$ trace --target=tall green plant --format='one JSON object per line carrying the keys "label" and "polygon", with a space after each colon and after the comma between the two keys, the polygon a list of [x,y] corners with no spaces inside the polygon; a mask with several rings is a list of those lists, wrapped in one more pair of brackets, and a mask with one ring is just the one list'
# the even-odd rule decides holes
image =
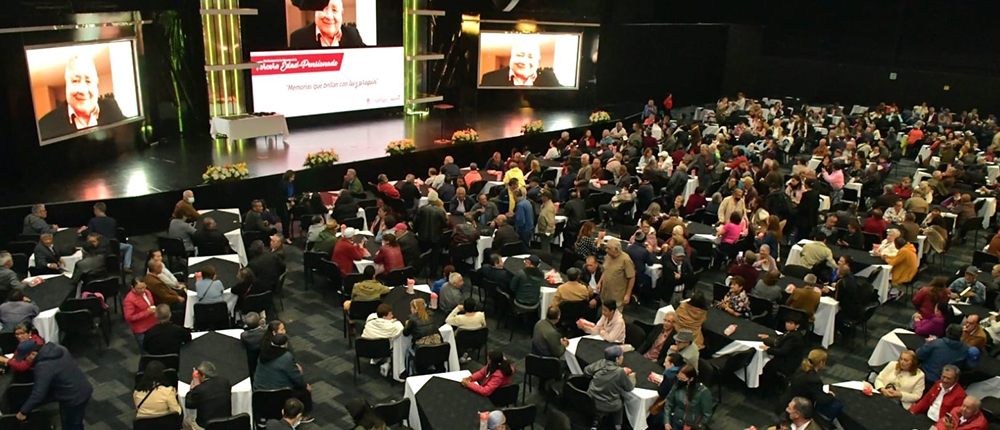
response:
{"label": "tall green plant", "polygon": [[167,46],[167,51],[169,55],[169,71],[174,91],[175,103],[177,107],[178,125],[180,133],[184,133],[184,122],[183,107],[185,103],[190,103],[191,99],[187,86],[189,83],[187,69],[184,58],[187,51],[186,40],[180,15],[177,11],[169,10],[158,13],[156,20],[163,29]]}

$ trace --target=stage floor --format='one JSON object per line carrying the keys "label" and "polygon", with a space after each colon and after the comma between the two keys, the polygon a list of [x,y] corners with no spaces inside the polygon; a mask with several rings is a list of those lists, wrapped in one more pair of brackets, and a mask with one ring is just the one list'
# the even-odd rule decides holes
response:
{"label": "stage floor", "polygon": [[[385,156],[384,149],[388,142],[413,137],[419,151],[436,147],[434,140],[442,137],[441,117],[435,114],[430,116],[384,118],[326,126],[291,129],[289,138],[283,143],[260,138],[232,142],[211,138],[207,134],[203,137],[169,141],[74,172],[39,172],[43,180],[26,179],[0,193],[0,207],[132,197],[194,187],[202,183],[201,175],[207,166],[245,162],[252,177],[280,174],[289,169],[301,170],[306,154],[326,149],[336,150],[342,164]],[[493,140],[518,136],[522,125],[533,120],[543,120],[546,130],[568,129],[588,124],[590,110],[542,110],[523,108],[505,112],[450,112],[445,119],[444,131],[448,138],[455,129],[471,127],[479,132],[481,140]],[[639,105],[605,107],[615,117],[623,117],[639,112]]]}

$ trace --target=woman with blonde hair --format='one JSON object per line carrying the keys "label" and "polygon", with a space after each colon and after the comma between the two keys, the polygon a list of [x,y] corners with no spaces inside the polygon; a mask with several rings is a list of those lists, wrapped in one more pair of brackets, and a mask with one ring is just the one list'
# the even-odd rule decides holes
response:
{"label": "woman with blonde hair", "polygon": [[875,381],[874,388],[888,398],[899,400],[904,409],[908,409],[922,397],[925,387],[924,374],[919,367],[918,359],[915,352],[911,350],[905,350],[900,353],[899,359],[888,363],[879,374]]}
{"label": "woman with blonde hair", "polygon": [[824,383],[821,379],[819,373],[826,367],[828,354],[824,349],[817,348],[810,351],[807,357],[803,360],[800,368],[793,377],[785,396],[786,400],[783,405],[795,397],[803,397],[812,401],[818,413],[830,420],[836,419],[843,407],[843,403],[837,400],[833,391],[824,391]]}
{"label": "woman with blonde hair", "polygon": [[[411,344],[407,350],[406,355],[406,361],[411,374],[415,370],[411,361],[417,346],[432,345],[438,345],[442,343],[442,338],[436,324],[430,317],[426,309],[426,303],[423,298],[418,298],[411,301],[410,306],[410,314],[402,333],[402,336],[411,336]],[[407,371],[403,371],[402,377],[405,377]]]}

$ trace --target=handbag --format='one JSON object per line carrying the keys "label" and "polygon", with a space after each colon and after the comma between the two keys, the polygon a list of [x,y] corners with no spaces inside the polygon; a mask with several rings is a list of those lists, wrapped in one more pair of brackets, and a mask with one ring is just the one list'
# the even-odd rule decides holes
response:
{"label": "handbag", "polygon": [[[683,425],[683,430],[690,430],[701,429],[703,428],[700,424],[701,415],[696,420],[694,426],[688,425],[687,424]],[[686,397],[685,406],[685,410],[683,418],[683,422],[687,423],[686,422],[690,403],[690,399]]]}

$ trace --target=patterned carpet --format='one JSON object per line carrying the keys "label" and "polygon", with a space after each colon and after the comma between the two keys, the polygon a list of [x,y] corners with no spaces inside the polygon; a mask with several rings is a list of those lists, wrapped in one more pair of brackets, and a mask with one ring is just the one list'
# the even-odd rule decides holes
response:
{"label": "patterned carpet", "polygon": [[[291,337],[297,359],[304,368],[306,381],[312,384],[316,421],[300,428],[346,429],[349,423],[342,405],[355,397],[363,397],[373,404],[402,398],[403,385],[380,376],[368,365],[355,386],[352,375],[354,358],[342,331],[342,311],[339,297],[324,290],[321,279],[314,289],[305,289],[302,267],[302,254],[299,248],[293,247],[287,251],[288,273],[282,318]],[[68,347],[95,387],[95,392],[86,414],[88,430],[129,429],[135,414],[132,399],[133,373],[138,363],[137,348],[127,326],[118,314],[114,314],[112,344],[106,349],[95,340],[69,340]],[[823,373],[827,382],[861,379],[867,374],[866,362],[879,337],[893,328],[905,325],[912,311],[908,303],[901,301],[882,306],[869,324],[871,335],[864,346],[860,338],[850,345],[838,337],[830,352],[829,366]],[[730,383],[724,390],[725,404],[719,405],[711,422],[712,429],[744,429],[753,424],[759,428],[773,424],[776,400],[761,390],[752,390]],[[489,349],[502,348],[507,356],[516,363],[515,384],[522,382],[524,358],[529,352],[530,330],[522,326],[514,334],[514,340],[508,343],[509,329],[495,330],[495,317],[487,315],[491,329]],[[960,265],[971,262],[972,244],[953,248],[947,260],[947,269],[953,273]],[[136,267],[142,267],[139,261],[155,244],[155,236],[131,237],[136,249]],[[654,307],[632,306],[625,311],[626,319],[652,320],[655,313]],[[710,295],[711,284],[724,278],[721,272],[705,272],[698,286]],[[537,391],[527,397],[527,402],[540,404],[545,401]],[[540,427],[545,419],[540,407],[535,427]],[[911,175],[914,167],[903,165],[900,174]],[[481,364],[472,362],[462,367],[477,371]],[[923,273],[920,281],[929,281],[933,273]]]}

